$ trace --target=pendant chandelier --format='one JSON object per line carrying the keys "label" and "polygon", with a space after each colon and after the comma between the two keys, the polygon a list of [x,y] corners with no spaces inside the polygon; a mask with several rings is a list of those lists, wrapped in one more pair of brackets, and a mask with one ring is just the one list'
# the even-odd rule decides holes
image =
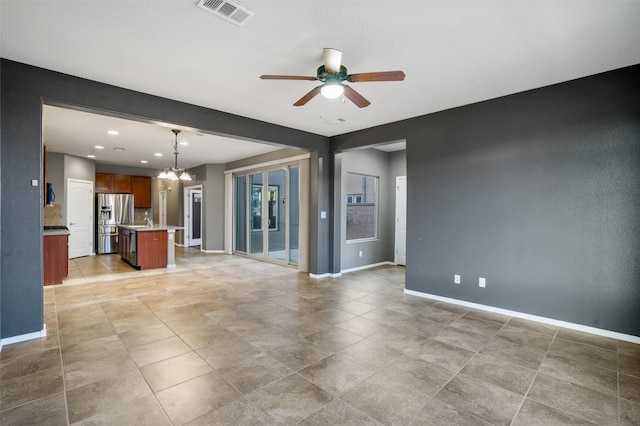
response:
{"label": "pendant chandelier", "polygon": [[[187,169],[178,168],[177,159],[179,153],[178,150],[178,134],[182,131],[175,129],[171,129],[175,136],[175,140],[172,144],[174,151],[175,160],[174,167],[164,168],[158,176],[159,179],[163,179],[176,180],[191,181],[192,179],[187,170]],[[178,178],[178,173],[180,175]]]}

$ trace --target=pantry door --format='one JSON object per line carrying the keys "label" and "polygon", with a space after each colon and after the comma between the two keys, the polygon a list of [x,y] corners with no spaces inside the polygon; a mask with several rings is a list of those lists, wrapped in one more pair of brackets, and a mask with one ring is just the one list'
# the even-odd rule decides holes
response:
{"label": "pantry door", "polygon": [[66,225],[70,231],[69,240],[69,258],[73,258],[91,255],[93,251],[93,213],[94,209],[93,182],[73,179],[67,179]]}

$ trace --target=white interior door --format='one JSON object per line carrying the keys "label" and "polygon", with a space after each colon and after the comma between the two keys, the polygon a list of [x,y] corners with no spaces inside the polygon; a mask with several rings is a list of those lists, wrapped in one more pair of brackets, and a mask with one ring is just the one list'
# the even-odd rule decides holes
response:
{"label": "white interior door", "polygon": [[67,184],[66,211],[67,221],[66,219],[67,226],[70,232],[69,241],[69,258],[73,258],[91,255],[92,251],[93,227],[93,182],[72,179],[68,179]]}
{"label": "white interior door", "polygon": [[186,228],[184,245],[187,247],[201,246],[202,224],[202,186],[186,187],[185,190],[185,195],[184,205],[185,215],[185,228]]}
{"label": "white interior door", "polygon": [[406,176],[396,176],[396,203],[395,236],[395,257],[394,262],[399,265],[406,265],[406,211],[407,193]]}

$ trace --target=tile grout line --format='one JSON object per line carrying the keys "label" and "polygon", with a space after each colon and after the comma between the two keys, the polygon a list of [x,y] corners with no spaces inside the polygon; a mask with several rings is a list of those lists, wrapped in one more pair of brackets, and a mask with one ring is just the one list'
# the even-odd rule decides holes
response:
{"label": "tile grout line", "polygon": [[541,367],[551,348],[558,334],[558,330],[556,330],[550,343],[536,370],[535,374],[525,394],[523,399],[516,412],[512,420],[511,425],[513,425],[525,402],[535,382]]}
{"label": "tile grout line", "polygon": [[[456,377],[460,374],[465,374],[462,371],[472,360],[478,356],[483,348],[506,326],[509,321],[508,319],[499,329],[495,331],[488,341],[486,342],[457,370],[449,380],[440,387],[437,391],[420,409],[424,408],[431,400],[435,398],[438,393],[442,390]],[[467,412],[467,411],[460,408],[452,407],[452,408],[461,410],[466,414],[481,421],[486,422],[485,420],[481,419],[472,413]],[[465,317],[470,311],[468,311],[462,315],[452,322],[456,321],[461,318]],[[443,329],[449,326],[452,323],[448,323]],[[487,321],[480,319],[474,318],[474,319],[482,321]],[[447,405],[450,406],[448,403],[441,401]]]}
{"label": "tile grout line", "polygon": [[622,425],[621,420],[622,404],[620,392],[620,371],[619,352],[620,346],[619,342],[616,342],[616,368],[617,400],[617,411],[618,425]]}
{"label": "tile grout line", "polygon": [[[139,374],[145,382],[149,388],[156,402],[162,411],[165,417],[171,425],[175,425],[171,419],[163,406],[158,399],[155,391],[154,391],[144,375],[141,370],[141,368],[137,363],[133,357],[127,345],[125,345],[116,329],[113,324],[112,320],[104,310],[102,306],[102,302],[99,300],[99,304],[105,315],[109,320],[116,336],[127,352],[131,360],[135,366]],[[143,306],[150,310],[155,317],[163,324],[166,326],[162,320],[152,311],[138,299],[138,296],[134,295],[134,298],[144,305]],[[94,295],[95,298],[95,292]]]}
{"label": "tile grout line", "polygon": [[66,381],[65,376],[64,363],[62,353],[62,346],[60,336],[58,312],[57,300],[56,293],[54,287],[53,292],[55,312],[56,316],[56,330],[58,343],[58,347],[60,359],[62,381],[63,387],[63,396],[64,400],[67,425],[70,425],[70,416],[67,397]]}

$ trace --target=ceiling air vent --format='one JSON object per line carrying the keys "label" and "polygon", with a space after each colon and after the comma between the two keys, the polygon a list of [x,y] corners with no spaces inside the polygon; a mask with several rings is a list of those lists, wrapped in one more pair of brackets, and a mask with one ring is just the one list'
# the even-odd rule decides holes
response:
{"label": "ceiling air vent", "polygon": [[243,25],[248,19],[254,15],[255,13],[234,2],[226,0],[200,0],[197,5],[201,8],[237,25]]}

